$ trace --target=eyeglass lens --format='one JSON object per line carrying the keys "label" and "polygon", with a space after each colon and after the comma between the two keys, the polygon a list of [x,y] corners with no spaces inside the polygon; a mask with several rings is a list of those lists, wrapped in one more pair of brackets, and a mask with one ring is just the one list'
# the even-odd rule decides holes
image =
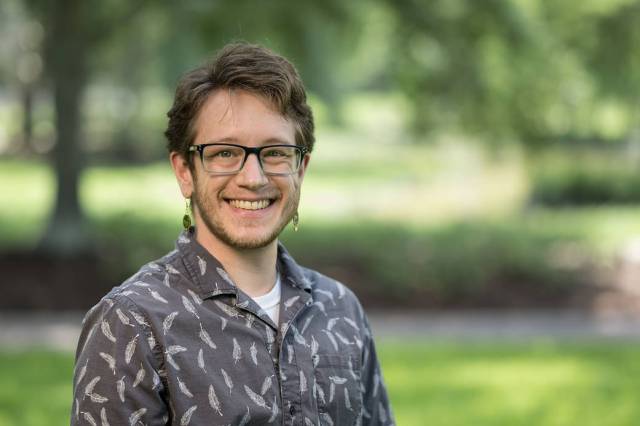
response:
{"label": "eyeglass lens", "polygon": [[[244,159],[245,153],[243,148],[235,146],[218,144],[220,145],[211,145],[204,147],[202,154],[203,163],[205,170],[215,173],[230,173],[239,171],[242,167]],[[275,174],[290,174],[296,172],[299,166],[301,153],[297,147],[291,146],[274,146],[263,148],[260,152],[260,160],[264,173]]]}

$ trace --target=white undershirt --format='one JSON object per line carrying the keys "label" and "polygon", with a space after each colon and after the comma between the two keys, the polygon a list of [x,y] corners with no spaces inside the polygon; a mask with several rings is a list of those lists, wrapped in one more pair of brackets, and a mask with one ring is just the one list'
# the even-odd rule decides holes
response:
{"label": "white undershirt", "polygon": [[261,296],[253,297],[254,301],[265,311],[274,322],[274,323],[278,325],[279,309],[281,294],[280,290],[281,288],[280,275],[278,272],[276,275],[276,281],[274,287],[267,293]]}

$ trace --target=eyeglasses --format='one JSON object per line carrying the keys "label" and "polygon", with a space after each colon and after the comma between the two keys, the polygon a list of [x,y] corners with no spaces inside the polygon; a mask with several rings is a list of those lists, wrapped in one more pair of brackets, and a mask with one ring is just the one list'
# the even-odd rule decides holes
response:
{"label": "eyeglasses", "polygon": [[237,173],[241,170],[250,154],[255,154],[264,173],[268,175],[289,175],[297,172],[301,164],[303,156],[308,152],[305,147],[294,145],[270,145],[258,147],[247,147],[235,144],[217,143],[190,145],[188,152],[198,152],[204,169],[208,173],[220,175],[228,175]]}

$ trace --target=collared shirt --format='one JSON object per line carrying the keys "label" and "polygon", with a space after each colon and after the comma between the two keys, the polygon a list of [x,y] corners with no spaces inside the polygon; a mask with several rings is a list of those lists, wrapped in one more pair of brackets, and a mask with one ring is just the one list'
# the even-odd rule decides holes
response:
{"label": "collared shirt", "polygon": [[151,262],[120,286],[115,288],[86,314],[77,350],[71,425],[202,425],[392,425],[393,419],[367,319],[355,295],[343,285],[314,271],[298,266],[282,245],[278,245],[278,266],[281,276],[281,306],[278,325],[245,293],[237,287],[219,262],[197,242],[193,232],[183,232],[177,240],[176,249],[157,261]]}

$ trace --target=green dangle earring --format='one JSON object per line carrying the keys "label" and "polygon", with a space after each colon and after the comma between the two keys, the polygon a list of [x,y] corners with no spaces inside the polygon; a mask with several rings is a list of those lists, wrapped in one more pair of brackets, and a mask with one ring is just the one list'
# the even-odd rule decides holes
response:
{"label": "green dangle earring", "polygon": [[297,232],[299,228],[299,215],[297,210],[292,219],[293,228],[295,232]]}
{"label": "green dangle earring", "polygon": [[183,226],[185,230],[187,230],[192,226],[192,222],[190,208],[190,198],[186,198],[185,201],[185,212],[182,221]]}

